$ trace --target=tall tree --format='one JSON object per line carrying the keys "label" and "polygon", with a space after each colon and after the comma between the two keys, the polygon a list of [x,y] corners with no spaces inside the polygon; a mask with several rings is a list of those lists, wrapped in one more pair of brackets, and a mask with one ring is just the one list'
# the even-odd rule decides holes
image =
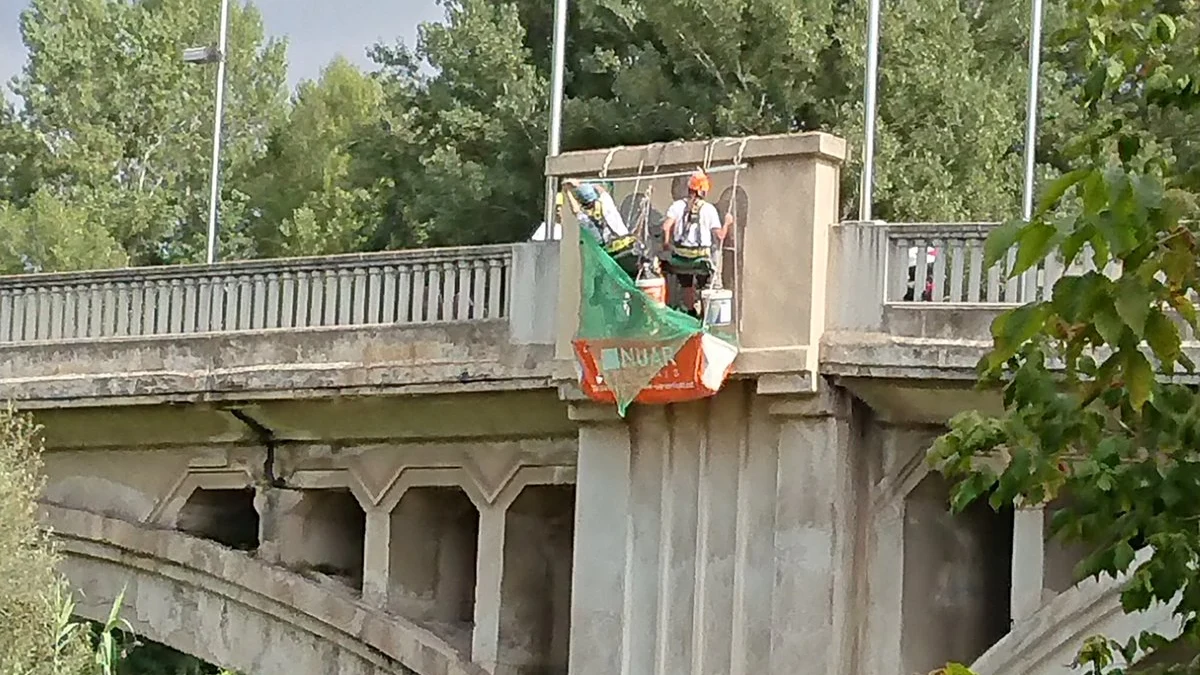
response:
{"label": "tall tree", "polygon": [[[953,505],[960,509],[984,497],[995,507],[1007,504],[1043,504],[1063,495],[1069,498],[1052,519],[1052,535],[1084,546],[1091,552],[1077,568],[1078,577],[1129,574],[1120,599],[1127,613],[1174,601],[1186,639],[1200,638],[1200,528],[1200,507],[1193,496],[1200,485],[1200,393],[1175,376],[1196,371],[1182,341],[1200,335],[1195,298],[1200,289],[1200,175],[1194,136],[1188,137],[1200,108],[1200,3],[1195,0],[1071,0],[1057,40],[1059,64],[1069,76],[1064,83],[1079,94],[1079,131],[1054,151],[1066,172],[1047,187],[1032,222],[1012,222],[996,230],[986,243],[989,264],[1016,248],[1015,276],[1053,254],[1067,263],[1086,259],[1102,270],[1065,276],[1054,285],[1052,297],[1006,312],[993,323],[994,349],[980,364],[984,384],[1002,392],[1005,414],[993,417],[974,412],[958,416],[930,453],[931,462],[956,481]],[[1079,661],[1090,673],[1116,675],[1164,647],[1164,637],[1145,633],[1121,644],[1099,636],[1081,645]],[[1195,672],[1182,665],[1172,672]]]}
{"label": "tall tree", "polygon": [[[820,129],[860,138],[865,0],[744,0],[698,4],[689,0],[581,0],[572,6],[568,43],[564,146],[573,149],[723,135],[758,134]],[[373,53],[383,67],[389,107],[402,127],[370,150],[395,186],[379,246],[494,241],[526,235],[540,220],[541,159],[545,150],[546,84],[552,28],[551,5],[533,0],[446,0],[447,22],[422,26],[416,47],[379,47]],[[1018,204],[1024,61],[1012,48],[1012,16],[980,13],[951,0],[886,3],[878,153],[877,217],[899,220],[999,219],[1013,214]],[[855,216],[859,160],[855,154],[845,175],[845,216]],[[430,75],[418,68],[421,61],[433,67]]]}
{"label": "tall tree", "polygon": [[48,270],[73,270],[121,267],[129,265],[129,256],[98,215],[104,207],[87,201],[58,196],[53,189],[43,188],[30,197],[24,207],[0,202],[0,273],[18,273]]}
{"label": "tall tree", "polygon": [[383,119],[383,91],[378,81],[339,56],[324,68],[318,80],[300,83],[285,121],[275,131],[247,189],[255,207],[249,232],[259,255],[311,255],[359,250],[379,218],[374,200],[376,175],[364,174],[352,161],[353,147],[381,127]]}
{"label": "tall tree", "polygon": [[[447,22],[422,24],[417,48],[377,46],[372,55],[381,66],[391,117],[362,149],[361,157],[392,187],[383,197],[384,218],[373,242],[382,246],[416,246],[509,241],[526,236],[540,219],[539,199],[545,144],[543,136],[546,89],[544,79],[534,70],[523,42],[525,35],[515,5],[484,0],[447,1]],[[421,71],[421,62],[427,62],[436,73],[430,76]]]}
{"label": "tall tree", "polygon": [[[29,151],[16,174],[27,178],[16,186],[12,198],[21,206],[40,190],[50,190],[57,197],[90,210],[88,219],[101,224],[135,264],[193,260],[203,255],[214,98],[214,69],[185,64],[180,56],[182,47],[216,43],[218,3],[196,3],[189,0],[34,0],[21,17],[21,32],[30,58],[12,90],[22,98],[21,131]],[[230,19],[223,157],[224,184],[223,247],[230,257],[251,252],[242,221],[246,198],[239,189],[285,109],[284,43],[264,40],[261,18],[254,7],[233,3]]]}

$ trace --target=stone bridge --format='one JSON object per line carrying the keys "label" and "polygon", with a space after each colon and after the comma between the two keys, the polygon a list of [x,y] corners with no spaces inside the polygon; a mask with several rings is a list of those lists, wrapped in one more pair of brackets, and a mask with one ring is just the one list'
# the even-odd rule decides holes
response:
{"label": "stone bridge", "polygon": [[954,412],[999,404],[972,388],[974,364],[989,346],[988,323],[1003,308],[1046,293],[1062,270],[1052,262],[1015,279],[981,264],[989,224],[837,223],[838,173],[846,145],[823,133],[572,152],[548,163],[551,176],[613,176],[619,201],[632,212],[648,184],[657,219],[678,184],[637,173],[640,165],[666,174],[703,163],[744,168],[716,173],[715,195],[735,201],[739,227],[724,251],[726,286],[736,289],[740,354],[730,383],[712,400],[661,407],[634,407],[624,420],[579,393],[569,347],[581,294],[575,225],[568,218],[559,242],[0,278],[0,394],[38,415],[48,439],[45,517],[64,545],[66,573],[81,593],[80,614],[98,616],[125,587],[124,615],[145,636],[251,675],[342,673],[647,675],[793,673],[912,675],[954,660],[975,664],[981,675],[1063,674],[1083,636],[1102,630],[1118,638],[1149,626],[1175,631],[1166,608],[1130,618],[1121,614],[1113,580],[1075,584],[1070,570],[1081,554],[1045,540],[1045,524],[1053,508],[948,515],[945,485],[925,467],[923,451]]}

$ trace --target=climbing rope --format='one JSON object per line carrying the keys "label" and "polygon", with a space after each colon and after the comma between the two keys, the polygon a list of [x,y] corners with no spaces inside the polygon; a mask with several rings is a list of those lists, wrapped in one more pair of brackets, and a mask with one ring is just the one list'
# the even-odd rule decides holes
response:
{"label": "climbing rope", "polygon": [[706,173],[708,173],[711,167],[711,163],[714,150],[715,149],[716,139],[714,139],[707,144],[705,149],[702,169]]}
{"label": "climbing rope", "polygon": [[[650,243],[649,218],[652,211],[653,181],[648,184],[644,194],[637,225],[640,239],[645,250],[651,262],[652,271],[656,274],[661,274],[661,264]],[[651,175],[657,176],[661,168],[663,157],[667,147],[663,144],[658,144],[658,151],[653,170]]]}
{"label": "climbing rope", "polygon": [[[633,228],[634,234],[641,246],[643,255],[650,265],[640,265],[637,280],[647,279],[647,266],[655,274],[659,274],[659,264],[656,256],[652,255],[652,249],[649,242],[649,218],[652,207],[653,182],[651,180],[642,195],[642,199]],[[645,162],[644,157],[639,163],[637,178],[631,198],[631,202],[639,196],[640,183],[643,175]],[[661,150],[652,175],[657,173],[661,165]]]}
{"label": "climbing rope", "polygon": [[[642,179],[645,161],[643,157],[639,162],[638,168],[633,190],[631,194],[630,201],[631,210],[629,214],[622,214],[628,221],[633,221],[633,215],[632,208],[639,192],[639,187]],[[633,229],[636,231],[636,222]]]}
{"label": "climbing rope", "polygon": [[645,266],[643,262],[648,251],[642,231],[645,219],[643,215],[645,211],[644,202],[635,220],[632,211],[637,198],[644,171],[645,160],[643,157],[639,162],[633,192],[630,197],[630,203],[631,211],[626,217],[628,221],[632,221],[631,232],[640,245],[637,282],[645,278]]}
{"label": "climbing rope", "polygon": [[[737,214],[736,207],[741,169],[737,168],[734,172],[729,204],[725,216],[727,220],[730,215],[734,216],[735,233],[737,224]],[[709,288],[716,289],[723,289],[723,278],[724,242],[718,252],[713,277]],[[740,167],[742,162],[747,143],[750,139],[746,137],[741,140],[733,162],[735,167]],[[727,237],[734,233],[727,233]]]}
{"label": "climbing rope", "polygon": [[599,175],[600,178],[606,178],[608,175],[609,168],[617,152],[624,149],[624,146],[617,146],[610,149],[606,156]]}

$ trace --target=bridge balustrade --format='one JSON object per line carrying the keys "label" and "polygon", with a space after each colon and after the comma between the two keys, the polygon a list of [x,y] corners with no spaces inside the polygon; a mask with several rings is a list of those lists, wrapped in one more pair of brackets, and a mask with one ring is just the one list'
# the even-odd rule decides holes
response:
{"label": "bridge balustrade", "polygon": [[[980,339],[988,337],[990,320],[1002,309],[1032,301],[1050,298],[1055,284],[1065,273],[1077,274],[1095,268],[1085,249],[1068,270],[1059,257],[1053,254],[1019,275],[1011,276],[1017,252],[1011,251],[991,267],[984,267],[986,238],[1000,223],[892,223],[876,222],[845,222],[835,225],[831,241],[828,329],[875,332],[922,337],[950,337]],[[1114,278],[1120,270],[1115,262],[1103,271]]]}
{"label": "bridge balustrade", "polygon": [[513,253],[511,244],[457,248],[413,250],[306,258],[228,262],[211,265],[184,265],[0,277],[0,343],[170,335],[260,330],[502,319],[508,317]]}
{"label": "bridge balustrade", "polygon": [[907,223],[888,225],[889,259],[887,302],[905,301],[947,303],[992,303],[1015,304],[1049,295],[1054,283],[1063,274],[1062,265],[1053,256],[1017,277],[1008,275],[1015,263],[1015,251],[988,268],[984,268],[984,246],[987,236],[999,223]]}
{"label": "bridge balustrade", "polygon": [[[1016,252],[1012,251],[990,268],[984,269],[984,248],[987,237],[1000,223],[888,223],[887,228],[889,268],[886,302],[906,301],[942,303],[1017,304],[1050,298],[1054,285],[1066,272],[1077,273],[1096,269],[1087,252],[1083,252],[1068,271],[1057,255],[1048,256],[1031,269],[1015,277],[1007,273],[1015,266]],[[1104,272],[1115,277],[1118,272],[1118,263],[1111,263]],[[908,293],[911,282],[915,292]],[[924,260],[924,274],[919,273]]]}
{"label": "bridge balustrade", "polygon": [[[539,262],[535,276],[525,274],[523,264],[514,264],[514,251],[524,245],[515,244],[282,259],[0,277],[0,344],[287,329],[488,320],[518,318],[521,325],[554,315],[512,300],[512,292],[532,294],[528,299],[547,300],[525,285],[548,282],[544,275],[559,273],[557,259]],[[1067,270],[1054,255],[1014,278],[1007,274],[1016,261],[1014,251],[989,268],[984,268],[985,238],[999,223],[923,223],[845,222],[834,225],[828,282],[829,329],[876,330],[896,326],[885,317],[903,312],[960,309],[979,314],[1049,296],[1055,283]],[[1078,271],[1091,268],[1090,260],[1081,260]]]}

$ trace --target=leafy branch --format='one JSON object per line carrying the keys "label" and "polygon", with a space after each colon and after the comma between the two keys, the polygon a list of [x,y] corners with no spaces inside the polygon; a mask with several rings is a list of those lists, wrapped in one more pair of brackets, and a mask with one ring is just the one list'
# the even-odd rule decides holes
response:
{"label": "leafy branch", "polygon": [[[1183,341],[1200,333],[1194,299],[1200,291],[1200,253],[1195,218],[1195,171],[1162,152],[1154,137],[1124,121],[1192,109],[1200,99],[1200,73],[1195,2],[1071,0],[1070,18],[1056,39],[1087,74],[1079,102],[1094,118],[1093,128],[1071,144],[1073,169],[1047,185],[1031,221],[1011,221],[993,231],[984,252],[989,267],[1015,249],[1014,277],[1034,269],[1051,254],[1072,272],[1055,282],[1050,299],[1030,303],[1002,314],[992,323],[993,349],[979,362],[980,386],[1000,391],[1006,412],[994,417],[970,411],[956,416],[929,452],[929,462],[953,481],[952,508],[957,511],[984,497],[994,509],[1013,504],[1042,505],[1070,496],[1053,515],[1051,536],[1085,545],[1090,552],[1076,569],[1077,578],[1126,575],[1120,601],[1125,612],[1143,611],[1158,603],[1169,604],[1183,625],[1183,639],[1200,639],[1200,581],[1194,572],[1200,559],[1200,504],[1193,498],[1200,486],[1200,396],[1179,375],[1194,375],[1196,366]],[[1145,632],[1121,644],[1099,635],[1082,644],[1076,662],[1091,674],[1117,675],[1165,647],[1167,638]],[[1160,665],[1165,672],[1188,672],[1189,663]],[[978,460],[999,456],[1000,463]]]}

